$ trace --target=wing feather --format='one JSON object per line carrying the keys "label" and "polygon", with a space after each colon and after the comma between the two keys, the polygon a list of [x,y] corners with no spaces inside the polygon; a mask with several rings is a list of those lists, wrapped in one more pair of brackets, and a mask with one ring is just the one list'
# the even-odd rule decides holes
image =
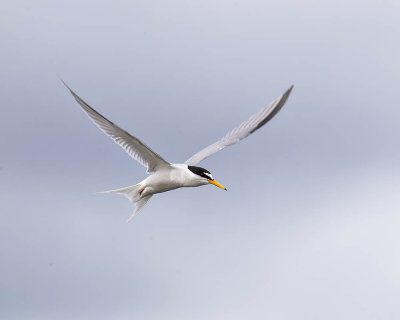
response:
{"label": "wing feather", "polygon": [[236,143],[245,138],[263,126],[277,114],[286,102],[294,86],[291,86],[287,91],[275,100],[245,121],[243,122],[218,141],[201,150],[186,161],[185,163],[189,165],[195,165],[197,164],[206,158],[228,146]]}
{"label": "wing feather", "polygon": [[138,139],[116,125],[107,119],[91,107],[76,94],[63,82],[75,99],[77,101],[88,116],[102,131],[108,135],[130,155],[134,159],[147,168],[147,172],[151,173],[162,167],[170,166],[170,163],[166,161],[159,155]]}

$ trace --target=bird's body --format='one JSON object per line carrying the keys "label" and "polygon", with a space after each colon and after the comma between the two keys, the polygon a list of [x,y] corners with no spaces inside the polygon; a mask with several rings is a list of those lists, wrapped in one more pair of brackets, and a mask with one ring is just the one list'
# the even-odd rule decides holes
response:
{"label": "bird's body", "polygon": [[143,195],[160,193],[184,187],[195,187],[208,184],[208,182],[203,179],[198,179],[196,175],[188,169],[188,165],[182,164],[173,164],[168,168],[164,168],[152,174],[141,182],[139,183],[143,188]]}
{"label": "bird's body", "polygon": [[213,184],[222,189],[226,189],[214,179],[209,171],[203,168],[195,166],[199,162],[222,149],[235,143],[248,136],[261,127],[276,115],[285,103],[293,87],[289,88],[285,93],[275,100],[268,106],[262,109],[247,120],[235,128],[221,139],[213,144],[203,149],[194,155],[183,164],[173,164],[168,162],[138,139],[116,125],[107,119],[92,108],[80,98],[64,83],[89,117],[98,127],[129,153],[133,158],[146,167],[150,176],[139,183],[135,185],[115,190],[106,191],[103,193],[117,193],[125,195],[129,200],[135,203],[136,207],[134,212],[128,221],[137,215],[144,206],[154,194],[160,193],[184,187],[196,187],[209,184]]}

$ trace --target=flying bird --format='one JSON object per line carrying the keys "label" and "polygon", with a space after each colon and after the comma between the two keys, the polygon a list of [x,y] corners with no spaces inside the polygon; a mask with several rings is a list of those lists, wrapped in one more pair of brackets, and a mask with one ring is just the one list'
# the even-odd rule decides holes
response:
{"label": "flying bird", "polygon": [[196,166],[201,161],[226,147],[236,143],[253,133],[264,125],[276,115],[284,105],[293,89],[293,85],[283,94],[242,123],[216,142],[206,147],[192,156],[182,164],[174,164],[167,161],[137,138],[119,127],[107,119],[91,107],[63,82],[68,89],[87,115],[95,124],[98,128],[108,135],[130,155],[134,159],[147,168],[147,172],[150,176],[135,185],[113,190],[101,192],[104,193],[115,193],[125,195],[129,200],[135,204],[135,209],[133,213],[127,221],[129,221],[135,217],[146,204],[154,194],[160,193],[183,187],[195,187],[212,184],[222,189],[228,190],[214,179],[211,173],[206,169]]}

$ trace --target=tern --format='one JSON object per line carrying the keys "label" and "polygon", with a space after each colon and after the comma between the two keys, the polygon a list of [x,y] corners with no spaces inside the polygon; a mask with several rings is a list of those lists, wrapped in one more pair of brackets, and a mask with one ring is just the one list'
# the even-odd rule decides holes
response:
{"label": "tern", "polygon": [[234,144],[245,138],[259,129],[275,116],[279,112],[286,102],[293,88],[293,85],[284,93],[268,105],[257,112],[247,120],[243,122],[216,142],[206,147],[191,157],[182,164],[174,164],[167,161],[137,138],[119,127],[92,108],[73,91],[68,85],[63,82],[83,110],[99,129],[108,135],[134,159],[147,168],[147,172],[150,176],[135,185],[113,190],[105,191],[100,193],[115,193],[124,195],[135,204],[135,209],[133,213],[127,221],[132,220],[147,203],[154,194],[160,193],[184,187],[195,187],[212,184],[222,189],[228,190],[215,180],[209,170],[196,166],[201,161],[226,147]]}

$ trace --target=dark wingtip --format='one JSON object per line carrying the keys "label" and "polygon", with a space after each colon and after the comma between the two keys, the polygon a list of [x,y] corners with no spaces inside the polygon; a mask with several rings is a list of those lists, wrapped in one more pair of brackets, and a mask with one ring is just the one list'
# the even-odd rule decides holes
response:
{"label": "dark wingtip", "polygon": [[60,78],[60,80],[69,91],[72,92],[71,88],[66,84],[64,80]]}
{"label": "dark wingtip", "polygon": [[282,102],[282,107],[286,102],[286,101],[291,93],[291,92],[294,87],[293,83],[282,96],[281,100]]}

